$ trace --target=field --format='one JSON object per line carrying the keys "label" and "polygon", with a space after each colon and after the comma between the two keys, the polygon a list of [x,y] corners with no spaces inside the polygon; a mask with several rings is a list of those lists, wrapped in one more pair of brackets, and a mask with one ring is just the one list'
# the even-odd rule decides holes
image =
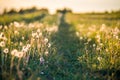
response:
{"label": "field", "polygon": [[68,12],[64,13],[57,13],[53,15],[48,14],[50,13],[39,11],[33,11],[35,12],[27,13],[17,13],[0,15],[0,71],[0,78],[3,80],[120,80],[120,75],[119,77],[120,71],[120,12],[104,13],[85,13],[77,14]]}

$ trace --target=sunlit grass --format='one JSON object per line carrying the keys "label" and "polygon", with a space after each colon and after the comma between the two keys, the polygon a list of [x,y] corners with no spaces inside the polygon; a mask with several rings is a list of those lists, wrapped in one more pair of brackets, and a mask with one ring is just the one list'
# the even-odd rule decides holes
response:
{"label": "sunlit grass", "polygon": [[[120,68],[120,23],[119,14],[112,14],[114,13],[108,14],[103,13],[97,14],[74,14],[68,13],[70,14],[65,14],[64,20],[59,20],[58,16],[57,15],[59,14],[52,15],[46,14],[44,17],[37,19],[34,17],[40,17],[38,16],[43,14],[38,12],[34,13],[28,13],[23,15],[19,14],[11,15],[11,16],[7,14],[2,16],[0,16],[0,23],[1,21],[0,30],[0,52],[1,66],[0,66],[2,71],[0,74],[4,80],[12,80],[16,79],[21,80],[34,80],[32,79],[39,80],[107,80],[116,80],[120,77],[118,75]],[[57,23],[60,22],[59,24]]]}

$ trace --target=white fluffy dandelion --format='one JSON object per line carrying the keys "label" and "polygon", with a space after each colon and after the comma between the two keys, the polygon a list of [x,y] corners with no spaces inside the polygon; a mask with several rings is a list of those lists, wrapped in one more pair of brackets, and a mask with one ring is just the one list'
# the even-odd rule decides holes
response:
{"label": "white fluffy dandelion", "polygon": [[24,52],[20,51],[21,52],[17,52],[17,54],[15,56],[19,58],[22,58],[24,56]]}
{"label": "white fluffy dandelion", "polygon": [[44,64],[45,61],[43,57],[40,57],[40,64]]}
{"label": "white fluffy dandelion", "polygon": [[15,49],[11,51],[11,55],[14,56],[19,52],[17,51],[19,50]]}
{"label": "white fluffy dandelion", "polygon": [[48,38],[45,38],[44,41],[46,44],[48,42]]}
{"label": "white fluffy dandelion", "polygon": [[97,44],[93,44],[93,47],[97,46],[95,45]]}
{"label": "white fluffy dandelion", "polygon": [[3,41],[0,42],[0,47],[5,47],[5,42]]}
{"label": "white fluffy dandelion", "polygon": [[7,54],[9,51],[9,50],[10,49],[6,48],[2,51]]}
{"label": "white fluffy dandelion", "polygon": [[100,61],[102,60],[102,57],[99,57],[97,58],[99,62]]}
{"label": "white fluffy dandelion", "polygon": [[0,35],[0,39],[1,39],[5,36],[3,32],[1,32]]}
{"label": "white fluffy dandelion", "polygon": [[48,43],[48,48],[51,47],[51,43]]}
{"label": "white fluffy dandelion", "polygon": [[47,50],[45,53],[46,57],[49,53]]}

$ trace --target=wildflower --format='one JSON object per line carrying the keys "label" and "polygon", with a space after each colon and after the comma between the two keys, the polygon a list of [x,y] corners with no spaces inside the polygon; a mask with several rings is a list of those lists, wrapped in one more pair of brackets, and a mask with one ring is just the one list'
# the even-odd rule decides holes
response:
{"label": "wildflower", "polygon": [[29,44],[27,44],[27,48],[30,48],[32,46]]}
{"label": "wildflower", "polygon": [[46,51],[45,53],[46,57],[48,55],[48,51]]}
{"label": "wildflower", "polygon": [[112,31],[114,35],[118,35],[118,34],[120,31],[117,27],[113,30]]}
{"label": "wildflower", "polygon": [[96,34],[97,42],[100,42],[100,38],[101,40],[100,35],[97,35]]}
{"label": "wildflower", "polygon": [[101,46],[103,46],[103,43],[98,44]]}
{"label": "wildflower", "polygon": [[9,52],[8,48],[6,48],[2,51],[7,54]]}
{"label": "wildflower", "polygon": [[48,38],[45,38],[44,41],[46,44],[48,42]]}
{"label": "wildflower", "polygon": [[84,38],[81,36],[80,39],[81,40]]}
{"label": "wildflower", "polygon": [[1,39],[5,36],[3,32],[1,32],[0,35],[0,39]]}
{"label": "wildflower", "polygon": [[38,35],[40,38],[42,35],[41,31]]}
{"label": "wildflower", "polygon": [[117,36],[114,37],[117,39],[119,39],[119,37]]}
{"label": "wildflower", "polygon": [[99,47],[96,48],[97,52],[98,51],[102,49]]}
{"label": "wildflower", "polygon": [[99,57],[97,58],[99,62],[100,61],[102,60],[102,57]]}
{"label": "wildflower", "polygon": [[0,25],[0,29],[2,29],[2,25]]}
{"label": "wildflower", "polygon": [[30,28],[36,27],[34,25],[34,24],[31,23],[27,26]]}
{"label": "wildflower", "polygon": [[93,47],[97,46],[95,45],[97,44],[93,44]]}
{"label": "wildflower", "polygon": [[40,29],[37,29],[37,32],[40,33]]}
{"label": "wildflower", "polygon": [[107,52],[110,50],[106,49],[104,50]]}
{"label": "wildflower", "polygon": [[40,64],[44,64],[45,61],[43,57],[40,57]]}
{"label": "wildflower", "polygon": [[7,41],[7,39],[2,31],[0,34],[0,39],[5,40],[3,41]]}
{"label": "wildflower", "polygon": [[7,38],[5,37],[1,38],[5,41],[7,41]]}
{"label": "wildflower", "polygon": [[43,75],[45,73],[42,71],[39,73]]}
{"label": "wildflower", "polygon": [[21,47],[23,44],[22,42],[19,43]]}
{"label": "wildflower", "polygon": [[36,39],[39,39],[39,35],[38,36],[37,34]]}
{"label": "wildflower", "polygon": [[11,51],[11,55],[15,56],[16,55],[18,51],[15,49]]}
{"label": "wildflower", "polygon": [[20,27],[20,24],[19,23],[15,21],[14,24],[15,27]]}
{"label": "wildflower", "polygon": [[22,52],[26,52],[25,53],[28,51],[28,47],[24,46],[23,45]]}
{"label": "wildflower", "polygon": [[37,33],[32,32],[32,37],[34,37],[38,34]]}
{"label": "wildflower", "polygon": [[17,52],[17,54],[15,56],[19,58],[22,58],[24,56],[24,52],[20,51],[21,52]]}
{"label": "wildflower", "polygon": [[51,47],[51,45],[52,44],[48,43],[48,47]]}
{"label": "wildflower", "polygon": [[46,28],[47,32],[57,32],[58,30],[58,26],[51,26],[53,27],[48,27]]}
{"label": "wildflower", "polygon": [[25,39],[23,35],[22,38],[23,41]]}
{"label": "wildflower", "polygon": [[79,36],[79,32],[76,32],[76,35]]}
{"label": "wildflower", "polygon": [[6,31],[8,28],[8,26],[5,25],[4,28]]}
{"label": "wildflower", "polygon": [[100,39],[100,35],[96,35],[96,38],[99,39]]}
{"label": "wildflower", "polygon": [[100,31],[104,31],[106,27],[105,23],[104,25],[103,23],[100,29]]}
{"label": "wildflower", "polygon": [[19,33],[16,29],[14,32],[14,34],[19,35]]}
{"label": "wildflower", "polygon": [[90,42],[91,40],[91,38],[90,38],[86,41]]}
{"label": "wildflower", "polygon": [[5,42],[3,41],[0,42],[0,47],[5,47]]}

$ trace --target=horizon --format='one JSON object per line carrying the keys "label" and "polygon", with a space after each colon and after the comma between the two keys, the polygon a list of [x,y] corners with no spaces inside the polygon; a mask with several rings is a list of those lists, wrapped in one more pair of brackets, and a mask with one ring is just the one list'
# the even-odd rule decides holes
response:
{"label": "horizon", "polygon": [[25,8],[23,9],[27,8],[26,9],[28,8],[35,7],[39,9],[41,8],[45,8],[48,9],[49,13],[54,14],[58,8],[59,9],[68,8],[72,10],[72,12],[77,13],[93,12],[103,12],[108,11],[108,12],[116,10],[120,10],[120,2],[119,0],[113,1],[115,0],[104,0],[106,1],[102,0],[74,0],[76,1],[70,0],[65,0],[67,1],[61,0],[62,1],[56,0],[0,0],[0,13],[3,13],[4,9],[8,9],[6,10],[8,11],[12,9],[15,9],[19,11],[20,9]]}

